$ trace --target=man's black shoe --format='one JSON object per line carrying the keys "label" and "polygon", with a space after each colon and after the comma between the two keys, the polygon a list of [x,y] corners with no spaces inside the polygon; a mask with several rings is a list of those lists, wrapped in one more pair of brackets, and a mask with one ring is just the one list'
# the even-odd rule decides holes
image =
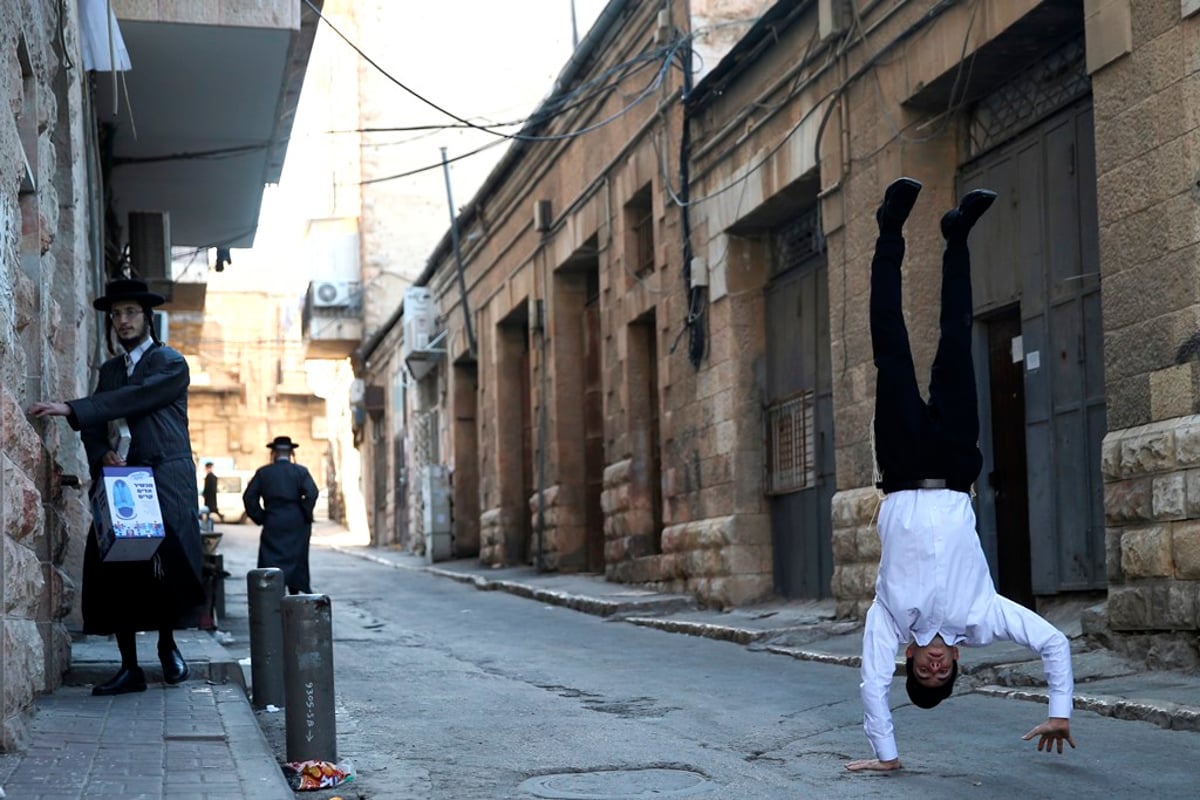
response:
{"label": "man's black shoe", "polygon": [[885,192],[884,199],[876,214],[877,222],[881,232],[899,232],[910,213],[921,190],[922,184],[914,179],[905,177],[901,177],[890,184]]}
{"label": "man's black shoe", "polygon": [[941,220],[941,227],[944,237],[948,240],[965,239],[974,225],[993,203],[998,195],[994,190],[978,189],[969,192],[961,198],[958,207],[947,212]]}
{"label": "man's black shoe", "polygon": [[190,670],[177,647],[167,652],[160,651],[159,656],[163,671],[163,677],[165,682],[172,685],[180,683],[186,680],[190,674]]}
{"label": "man's black shoe", "polygon": [[105,683],[95,686],[92,691],[93,696],[108,696],[145,691],[147,686],[143,670],[139,667],[128,668],[122,667],[115,676]]}

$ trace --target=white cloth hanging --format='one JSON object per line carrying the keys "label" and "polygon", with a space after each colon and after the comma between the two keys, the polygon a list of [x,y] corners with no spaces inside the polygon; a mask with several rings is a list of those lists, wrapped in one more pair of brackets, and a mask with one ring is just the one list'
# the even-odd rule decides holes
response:
{"label": "white cloth hanging", "polygon": [[[131,61],[120,31],[117,18],[111,7],[109,0],[78,0],[82,57],[85,70],[107,72],[117,71],[122,72],[131,70]],[[115,71],[112,65],[115,61]]]}

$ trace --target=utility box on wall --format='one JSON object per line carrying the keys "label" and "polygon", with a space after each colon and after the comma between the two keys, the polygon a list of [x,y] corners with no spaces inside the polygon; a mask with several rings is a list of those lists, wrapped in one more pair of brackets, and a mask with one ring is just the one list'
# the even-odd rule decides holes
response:
{"label": "utility box on wall", "polygon": [[427,465],[422,469],[421,482],[425,544],[425,561],[429,563],[446,560],[452,557],[453,543],[450,510],[450,492],[447,467],[440,465]]}

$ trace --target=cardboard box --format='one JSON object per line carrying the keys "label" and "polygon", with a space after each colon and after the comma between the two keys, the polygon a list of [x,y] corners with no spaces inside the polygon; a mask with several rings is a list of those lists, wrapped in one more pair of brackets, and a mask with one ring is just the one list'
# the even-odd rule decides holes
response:
{"label": "cardboard box", "polygon": [[96,526],[97,542],[102,561],[125,561],[148,560],[154,555],[166,534],[152,470],[148,467],[102,467],[102,479],[94,484],[92,494],[92,508]]}

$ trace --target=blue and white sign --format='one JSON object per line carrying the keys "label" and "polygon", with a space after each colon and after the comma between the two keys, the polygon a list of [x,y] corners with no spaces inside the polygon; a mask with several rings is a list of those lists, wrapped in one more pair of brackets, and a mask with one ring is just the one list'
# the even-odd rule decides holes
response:
{"label": "blue and white sign", "polygon": [[153,556],[165,535],[165,531],[152,470],[148,467],[103,467],[101,480],[94,485],[92,497],[93,514],[96,522],[97,542],[101,559],[107,561],[147,560]]}

